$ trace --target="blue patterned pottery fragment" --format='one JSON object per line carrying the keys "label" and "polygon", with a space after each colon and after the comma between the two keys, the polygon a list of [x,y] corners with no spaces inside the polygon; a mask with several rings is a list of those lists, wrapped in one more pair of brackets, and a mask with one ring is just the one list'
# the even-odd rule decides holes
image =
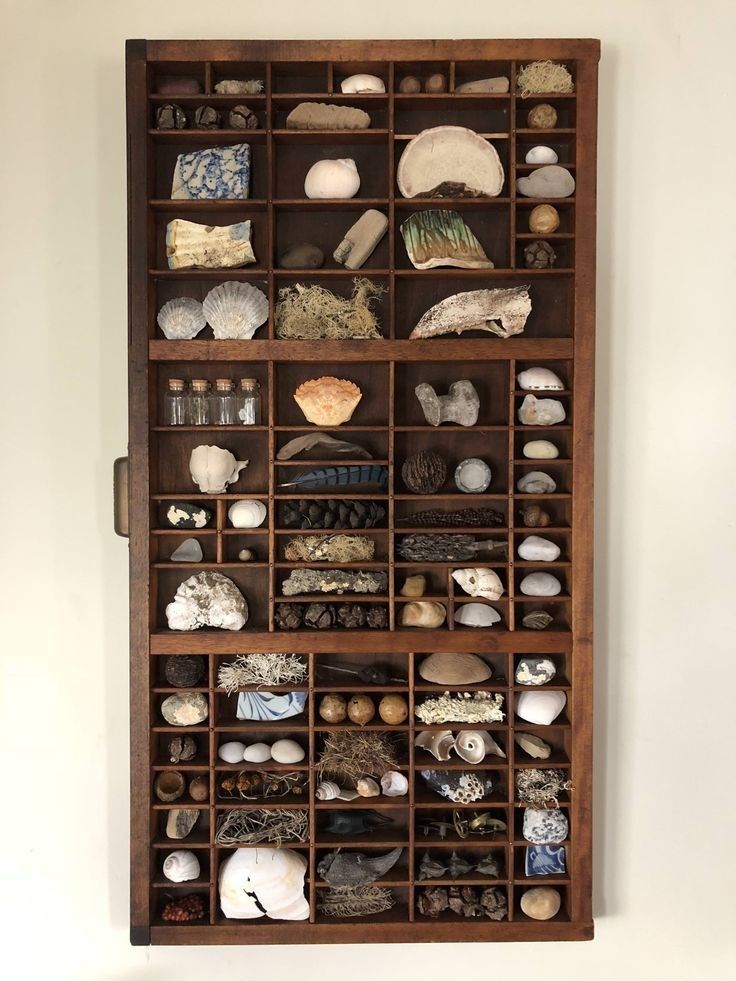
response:
{"label": "blue patterned pottery fragment", "polygon": [[529,876],[562,875],[566,874],[566,861],[565,850],[564,846],[544,845],[531,845],[526,847],[525,862],[525,874]]}
{"label": "blue patterned pottery fragment", "polygon": [[251,165],[251,145],[243,143],[230,146],[217,147],[185,153],[178,156],[174,170],[171,195],[172,199],[244,199],[249,197]]}
{"label": "blue patterned pottery fragment", "polygon": [[278,721],[298,715],[303,712],[306,701],[306,692],[293,692],[280,694],[264,692],[241,692],[238,697],[236,715],[239,720],[270,721]]}

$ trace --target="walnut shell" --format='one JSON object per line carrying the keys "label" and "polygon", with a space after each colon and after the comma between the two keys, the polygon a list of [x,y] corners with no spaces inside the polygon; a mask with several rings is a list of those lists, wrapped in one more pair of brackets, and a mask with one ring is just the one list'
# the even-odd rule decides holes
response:
{"label": "walnut shell", "polygon": [[443,485],[447,476],[447,469],[445,461],[440,455],[433,451],[421,451],[407,458],[403,463],[401,472],[404,483],[414,493],[423,495],[436,493]]}
{"label": "walnut shell", "polygon": [[340,723],[346,718],[347,710],[346,700],[339,694],[332,693],[324,696],[320,701],[318,711],[321,718],[328,723]]}

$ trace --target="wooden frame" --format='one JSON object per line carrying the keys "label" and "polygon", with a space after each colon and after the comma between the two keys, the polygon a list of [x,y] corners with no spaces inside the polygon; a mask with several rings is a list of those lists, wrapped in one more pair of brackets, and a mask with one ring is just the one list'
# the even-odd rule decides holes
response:
{"label": "wooden frame", "polygon": [[[598,41],[542,39],[447,41],[128,41],[127,48],[129,223],[129,401],[131,624],[131,942],[135,944],[210,944],[539,940],[579,940],[592,938],[591,883],[593,416],[595,283],[595,208]],[[502,922],[423,917],[416,908],[415,866],[425,848],[414,819],[426,807],[413,782],[403,805],[405,858],[394,882],[398,904],[385,915],[333,922],[316,912],[319,809],[310,791],[309,893],[311,921],[227,921],[217,909],[217,868],[225,849],[215,845],[217,740],[226,732],[223,694],[216,686],[216,668],[224,656],[253,651],[290,651],[308,655],[308,714],[303,732],[313,762],[318,736],[319,659],[349,650],[353,656],[394,655],[405,665],[410,716],[403,728],[406,773],[415,773],[415,655],[446,649],[491,655],[499,671],[491,686],[505,694],[507,716],[501,728],[507,749],[497,807],[508,815],[508,839],[493,842],[506,856],[500,885],[508,892],[509,916]],[[328,372],[325,365],[375,388],[385,413],[362,437],[375,438],[389,467],[388,526],[379,533],[381,565],[388,573],[390,631],[275,631],[274,614],[283,567],[275,452],[288,428],[305,430],[277,393],[291,392],[300,378]],[[459,458],[480,432],[496,465],[499,486],[488,502],[506,513],[510,557],[500,565],[508,592],[499,605],[505,621],[488,631],[453,629],[454,595],[450,567],[431,571],[441,585],[446,576],[447,629],[414,631],[397,626],[403,568],[393,549],[400,518],[413,510],[398,477],[403,456],[429,444]],[[225,526],[228,501],[254,495],[252,486],[212,498],[217,517],[204,560],[233,578],[249,600],[252,618],[243,631],[176,633],[163,628],[161,613],[179,582],[195,571],[163,559],[176,534],[158,525],[158,504],[167,498],[196,500],[184,478],[190,448],[200,442],[229,442],[260,453],[268,524],[258,531],[259,563],[243,567],[232,550],[245,539]],[[473,212],[472,228],[494,247],[495,270],[416,270],[407,262],[397,225],[420,202],[404,200],[395,189],[395,167],[406,138],[429,125],[473,119],[480,108],[507,127],[488,136],[500,147],[507,177],[500,198],[451,202]],[[534,922],[519,911],[519,896],[527,886],[553,882],[524,877],[519,805],[514,800],[514,729],[514,658],[525,653],[557,655],[569,701],[563,723],[549,727],[556,755],[573,779],[566,877],[559,881],[564,907],[552,921]],[[519,622],[529,603],[517,591],[518,494],[514,485],[526,464],[519,462],[516,372],[532,362],[553,366],[568,381],[569,420],[558,430],[568,453],[555,463],[562,490],[549,500],[565,561],[559,563],[567,592],[554,606],[555,623],[545,631],[524,630]],[[387,239],[361,272],[387,286],[381,309],[385,340],[304,342],[276,339],[273,324],[274,298],[279,286],[307,279],[349,290],[353,274],[332,264],[314,273],[277,269],[275,257],[296,228],[305,240],[318,215],[326,234],[348,227],[367,205],[384,209],[390,221]],[[168,767],[159,750],[170,727],[161,724],[161,655],[199,652],[207,658],[209,718],[199,731],[206,759],[182,770],[210,773],[210,801],[203,803],[198,841],[172,842],[160,837],[161,805],[152,794],[153,774]],[[159,424],[160,394],[166,377],[196,369],[214,378],[218,370],[260,374],[266,396],[264,425],[256,432],[171,432]],[[166,340],[155,325],[158,307],[183,287],[198,296],[225,279],[256,281],[268,290],[271,317],[252,341]],[[534,311],[559,311],[531,321],[524,334],[505,340],[490,336],[408,341],[417,316],[443,295],[464,289],[530,283]],[[563,230],[550,238],[562,259],[553,270],[527,270],[520,261],[530,200],[516,195],[516,176],[527,171],[519,150],[544,140],[558,143],[576,178],[575,197],[558,202]],[[257,229],[257,266],[219,272],[170,272],[161,262],[162,230],[172,217],[197,218],[206,213],[223,225],[249,214]],[[236,201],[169,201],[163,192],[177,151],[245,140],[254,147],[255,198]],[[495,412],[471,433],[418,425],[401,394],[428,371],[448,380],[490,378]],[[519,125],[527,106],[514,90],[517,65],[545,57],[566,63],[575,77],[575,95],[549,97],[567,124],[552,131],[530,131]],[[355,199],[341,202],[308,201],[294,192],[305,173],[304,162],[347,145],[373,175]],[[184,105],[248,103],[260,116],[261,128],[249,131],[156,131],[152,113],[162,100]],[[184,892],[161,878],[161,855],[178,846],[197,848],[204,877],[184,890],[204,895],[209,916],[193,924],[169,925],[160,919],[162,894]],[[285,131],[282,117],[300,100],[300,88],[318,100],[370,106],[378,122],[363,133]],[[450,77],[446,96],[397,93],[399,73],[439,69]],[[339,99],[338,78],[361,69],[383,75],[388,94]],[[512,77],[509,95],[457,97],[455,79],[507,73]],[[156,78],[167,73],[198,75],[204,95],[165,99],[155,94]],[[257,76],[267,83],[261,96],[212,96],[217,78]]]}

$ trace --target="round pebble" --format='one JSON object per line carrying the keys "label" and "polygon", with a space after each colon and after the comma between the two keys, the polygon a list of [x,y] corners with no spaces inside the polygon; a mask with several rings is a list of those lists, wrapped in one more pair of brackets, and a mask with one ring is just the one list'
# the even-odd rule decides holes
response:
{"label": "round pebble", "polygon": [[559,457],[559,451],[553,443],[547,440],[532,440],[523,445],[523,454],[525,458],[532,459],[553,459]]}
{"label": "round pebble", "polygon": [[243,760],[246,747],[244,743],[236,741],[222,743],[218,750],[218,757],[225,762],[230,763],[237,763]]}
{"label": "round pebble", "polygon": [[545,886],[528,889],[524,892],[520,901],[521,910],[533,920],[548,920],[554,917],[560,909],[561,903],[560,893],[552,887]]}
{"label": "round pebble", "polygon": [[263,763],[271,759],[272,755],[271,747],[262,742],[258,742],[245,747],[242,756],[242,760],[253,763]]}

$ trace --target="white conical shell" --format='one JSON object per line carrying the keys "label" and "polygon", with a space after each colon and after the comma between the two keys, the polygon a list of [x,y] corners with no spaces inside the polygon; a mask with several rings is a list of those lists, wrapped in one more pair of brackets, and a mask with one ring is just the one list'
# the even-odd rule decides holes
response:
{"label": "white conical shell", "polygon": [[497,573],[489,568],[475,567],[477,568],[464,568],[453,571],[452,577],[465,592],[472,596],[484,598],[490,600],[498,600],[504,592],[504,587]]}
{"label": "white conical shell", "polygon": [[171,882],[184,882],[193,880],[198,878],[200,874],[200,863],[193,851],[183,850],[178,850],[169,854],[163,862],[163,874]]}
{"label": "white conical shell", "polygon": [[169,301],[162,306],[157,316],[157,322],[167,339],[192,339],[205,327],[207,322],[201,301],[188,297],[179,297]]}
{"label": "white conical shell", "polygon": [[248,283],[236,281],[228,281],[212,289],[205,298],[202,305],[203,311],[207,321],[213,329],[214,337],[218,339],[250,339],[258,328],[267,321],[269,310],[268,298],[259,288]]}
{"label": "white conical shell", "polygon": [[369,797],[380,796],[381,790],[377,782],[372,777],[365,777],[358,780],[356,786],[357,793],[361,797]]}
{"label": "white conical shell", "polygon": [[464,603],[456,608],[454,616],[455,622],[468,627],[489,627],[501,620],[501,615],[492,607],[479,603]]}
{"label": "white conical shell", "polygon": [[403,796],[407,794],[409,786],[407,778],[401,773],[397,771],[387,771],[381,778],[381,788],[385,796],[394,797]]}
{"label": "white conical shell", "polygon": [[304,187],[306,197],[312,199],[348,199],[354,197],[360,187],[360,178],[355,161],[349,158],[344,159],[325,159],[317,161],[310,169],[306,175]]}
{"label": "white conical shell", "polygon": [[234,528],[253,528],[258,527],[262,524],[266,517],[268,512],[266,507],[261,500],[247,499],[234,502],[228,510],[228,516],[231,523]]}
{"label": "white conical shell", "polygon": [[439,761],[448,761],[455,742],[453,734],[451,730],[429,730],[420,733],[415,740],[415,747],[426,749],[429,752]]}
{"label": "white conical shell", "polygon": [[463,730],[458,732],[455,738],[455,752],[465,761],[472,764],[478,764],[484,760],[486,753],[486,747],[482,732],[474,730]]}
{"label": "white conical shell", "polygon": [[220,494],[225,492],[228,485],[237,481],[241,470],[248,466],[249,461],[238,461],[231,452],[220,447],[209,445],[201,445],[194,448],[191,453],[189,466],[192,479],[198,485],[201,492],[209,494]]}
{"label": "white conical shell", "polygon": [[323,781],[316,787],[315,795],[318,800],[327,801],[337,799],[340,795],[341,789],[338,784],[331,781]]}
{"label": "white conical shell", "polygon": [[266,915],[274,919],[293,920],[303,920],[309,918],[309,905],[304,895],[304,879],[308,863],[305,857],[294,850],[268,847],[251,848],[237,848],[220,866],[219,883],[220,903],[224,915],[229,918],[254,918]]}

